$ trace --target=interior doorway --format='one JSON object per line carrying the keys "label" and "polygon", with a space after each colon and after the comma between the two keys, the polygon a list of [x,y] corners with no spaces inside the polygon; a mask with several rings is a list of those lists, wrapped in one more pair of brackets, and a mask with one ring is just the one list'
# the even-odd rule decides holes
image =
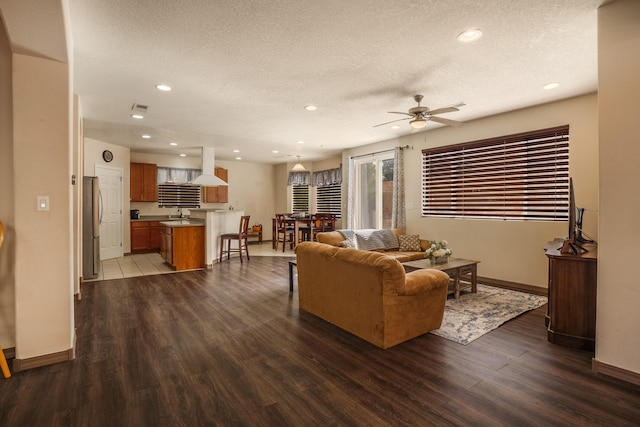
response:
{"label": "interior doorway", "polygon": [[121,257],[123,256],[122,193],[122,182],[123,172],[121,168],[114,168],[96,165],[95,168],[95,174],[99,179],[99,186],[101,194],[101,200],[100,198],[102,216],[100,224],[100,259],[103,260]]}

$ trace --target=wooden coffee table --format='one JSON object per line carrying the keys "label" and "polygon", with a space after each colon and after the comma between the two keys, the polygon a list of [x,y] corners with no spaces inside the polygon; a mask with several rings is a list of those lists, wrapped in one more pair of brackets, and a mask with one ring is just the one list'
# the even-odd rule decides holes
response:
{"label": "wooden coffee table", "polygon": [[456,300],[460,295],[460,290],[469,287],[473,293],[477,293],[477,265],[479,261],[470,260],[450,257],[448,262],[444,264],[432,264],[430,259],[423,259],[401,263],[407,272],[423,269],[435,269],[440,270],[448,274],[451,279],[449,294],[453,293]]}

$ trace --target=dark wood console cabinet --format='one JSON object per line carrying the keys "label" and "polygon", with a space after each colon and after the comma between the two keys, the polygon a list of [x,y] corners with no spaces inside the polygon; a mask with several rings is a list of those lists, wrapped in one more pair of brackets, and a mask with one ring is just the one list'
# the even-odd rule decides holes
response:
{"label": "dark wood console cabinet", "polygon": [[591,351],[595,351],[596,313],[597,275],[597,244],[584,244],[588,252],[579,255],[569,254],[562,254],[556,247],[561,246],[562,242],[554,241],[547,244],[545,251],[549,261],[548,284],[548,310],[546,320],[548,331],[548,340],[552,343],[574,348]]}

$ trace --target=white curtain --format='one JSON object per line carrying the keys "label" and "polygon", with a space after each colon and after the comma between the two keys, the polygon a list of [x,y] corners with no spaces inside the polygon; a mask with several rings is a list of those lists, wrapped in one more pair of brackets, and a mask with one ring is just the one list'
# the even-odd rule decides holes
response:
{"label": "white curtain", "polygon": [[321,186],[325,186],[338,184],[342,184],[342,164],[340,167],[335,169],[331,169],[314,172],[313,173],[311,184],[316,187]]}
{"label": "white curtain", "polygon": [[168,183],[179,184],[186,184],[193,181],[197,177],[203,173],[200,169],[174,168],[164,167],[157,167],[157,182],[160,184]]}
{"label": "white curtain", "polygon": [[289,173],[288,178],[288,186],[299,185],[310,185],[311,181],[311,173],[308,171],[302,171],[298,172],[294,171]]}
{"label": "white curtain", "polygon": [[351,230],[355,228],[354,208],[355,176],[355,171],[354,160],[350,157],[348,161],[347,172],[347,205],[346,220],[346,224],[343,224],[343,228]]}
{"label": "white curtain", "polygon": [[404,232],[406,231],[405,191],[404,178],[404,151],[402,147],[395,147],[394,152],[394,173],[393,190],[392,213],[392,227],[400,229]]}

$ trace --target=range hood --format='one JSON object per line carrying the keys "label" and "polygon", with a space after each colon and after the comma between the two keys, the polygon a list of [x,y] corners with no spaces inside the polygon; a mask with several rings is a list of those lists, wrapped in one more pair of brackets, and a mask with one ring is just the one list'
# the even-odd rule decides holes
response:
{"label": "range hood", "polygon": [[215,148],[206,147],[202,147],[202,168],[203,174],[199,176],[194,180],[192,182],[193,185],[210,186],[228,186],[228,183],[213,174],[214,172],[215,152]]}

